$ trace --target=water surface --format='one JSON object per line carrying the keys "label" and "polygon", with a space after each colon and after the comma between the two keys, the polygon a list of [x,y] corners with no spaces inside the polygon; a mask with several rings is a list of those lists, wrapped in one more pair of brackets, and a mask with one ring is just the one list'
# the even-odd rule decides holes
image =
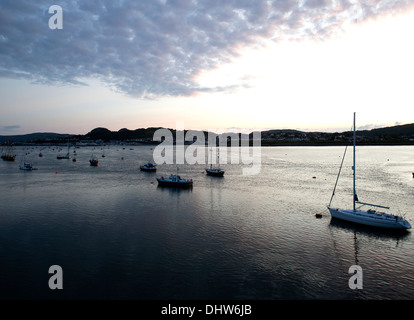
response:
{"label": "water surface", "polygon": [[[58,148],[18,147],[16,163],[0,162],[0,299],[11,299],[285,299],[412,299],[414,295],[414,247],[411,233],[395,234],[332,221],[326,208],[331,197],[344,147],[264,147],[261,152],[261,170],[259,175],[242,176],[243,165],[232,164],[222,165],[226,172],[223,178],[205,176],[204,165],[179,165],[179,175],[195,180],[192,190],[179,190],[158,188],[155,177],[176,172],[175,165],[160,165],[156,173],[139,172],[139,166],[153,159],[151,146],[111,146],[102,148],[84,147],[76,150],[76,161],[56,159]],[[357,155],[357,190],[360,201],[389,205],[395,214],[403,214],[414,225],[413,201],[414,197],[413,160],[414,147],[408,146],[359,147]],[[332,205],[346,207],[352,206],[352,158],[348,154]],[[356,264],[363,268],[363,290],[351,290],[348,285],[350,266]],[[63,290],[49,290],[50,265],[60,265],[63,270]],[[24,157],[33,161],[37,171],[23,172],[17,168]],[[88,162],[93,153],[99,158],[99,167],[91,167]],[[315,213],[324,213],[321,219],[314,218]]]}

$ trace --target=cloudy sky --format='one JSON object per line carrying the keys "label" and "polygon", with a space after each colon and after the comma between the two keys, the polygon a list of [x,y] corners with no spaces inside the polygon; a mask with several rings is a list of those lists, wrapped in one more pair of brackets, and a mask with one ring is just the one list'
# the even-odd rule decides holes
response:
{"label": "cloudy sky", "polygon": [[[414,0],[191,0],[120,0],[116,1],[96,0],[0,0],[0,136],[35,132],[86,133],[96,127],[104,127],[113,130],[158,126],[175,128],[177,121],[183,121],[186,129],[218,130],[231,128],[250,129],[290,128],[302,130],[349,130],[352,124],[352,113],[356,110],[358,125],[365,128],[414,122],[413,94],[414,62]],[[49,20],[56,23],[54,12],[48,13],[51,5],[59,5],[62,9],[62,29],[50,29]]]}

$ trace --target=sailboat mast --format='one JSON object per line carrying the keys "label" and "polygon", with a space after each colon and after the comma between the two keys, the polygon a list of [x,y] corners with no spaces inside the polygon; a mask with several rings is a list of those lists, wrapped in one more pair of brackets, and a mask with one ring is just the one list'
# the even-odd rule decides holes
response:
{"label": "sailboat mast", "polygon": [[212,169],[212,146],[210,149],[210,169]]}
{"label": "sailboat mast", "polygon": [[356,125],[355,127],[356,119],[356,114],[354,111],[354,122],[353,126],[354,130],[353,135],[353,209],[355,212],[356,206],[356,196],[355,185],[356,173],[355,175],[356,167],[355,169],[356,160],[355,156],[356,152]]}

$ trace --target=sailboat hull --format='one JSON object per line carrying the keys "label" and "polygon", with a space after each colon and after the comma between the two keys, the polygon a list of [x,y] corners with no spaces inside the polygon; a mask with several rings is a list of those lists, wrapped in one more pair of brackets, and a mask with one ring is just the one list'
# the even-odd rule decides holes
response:
{"label": "sailboat hull", "polygon": [[34,170],[33,166],[32,165],[28,163],[24,163],[24,165],[20,166],[20,170],[30,171]]}
{"label": "sailboat hull", "polygon": [[224,171],[220,169],[205,169],[207,175],[211,176],[222,177],[224,176]]}
{"label": "sailboat hull", "polygon": [[5,161],[15,161],[15,157],[14,155],[12,156],[5,155],[0,157]]}
{"label": "sailboat hull", "polygon": [[351,222],[365,225],[374,227],[392,229],[411,229],[410,223],[401,217],[389,214],[383,213],[378,213],[374,211],[369,211],[342,209],[328,208],[332,217],[335,218]]}
{"label": "sailboat hull", "polygon": [[193,184],[193,182],[191,181],[185,181],[181,182],[177,181],[171,181],[167,179],[162,179],[157,178],[158,184],[160,187],[164,187],[183,188],[192,188]]}

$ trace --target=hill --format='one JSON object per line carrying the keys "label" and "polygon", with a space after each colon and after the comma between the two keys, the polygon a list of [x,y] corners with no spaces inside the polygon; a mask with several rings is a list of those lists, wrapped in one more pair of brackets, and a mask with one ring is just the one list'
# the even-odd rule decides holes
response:
{"label": "hill", "polygon": [[[154,143],[153,138],[155,130],[162,129],[158,127],[142,128],[131,130],[124,128],[117,131],[111,131],[106,128],[98,127],[83,135],[78,135],[51,133],[35,133],[23,135],[7,136],[0,136],[0,144],[5,144],[11,141],[15,144],[38,144],[45,143],[52,144],[87,142],[96,142],[107,143],[116,141],[144,143]],[[338,133],[316,132],[306,132],[297,130],[285,129],[274,129],[261,132],[261,137],[262,145],[340,145],[348,143],[352,137],[352,131]],[[414,124],[409,124],[366,130],[357,131],[358,144],[414,144]],[[208,132],[204,131],[204,133],[207,141]],[[169,129],[172,133],[175,137],[175,130]]]}
{"label": "hill", "polygon": [[67,139],[73,136],[74,135],[68,134],[62,134],[46,132],[42,132],[44,133],[34,133],[22,135],[4,136],[0,136],[0,144],[5,144],[9,142],[16,143],[33,142],[37,142],[37,141],[41,142],[54,141],[58,141],[62,140]]}

